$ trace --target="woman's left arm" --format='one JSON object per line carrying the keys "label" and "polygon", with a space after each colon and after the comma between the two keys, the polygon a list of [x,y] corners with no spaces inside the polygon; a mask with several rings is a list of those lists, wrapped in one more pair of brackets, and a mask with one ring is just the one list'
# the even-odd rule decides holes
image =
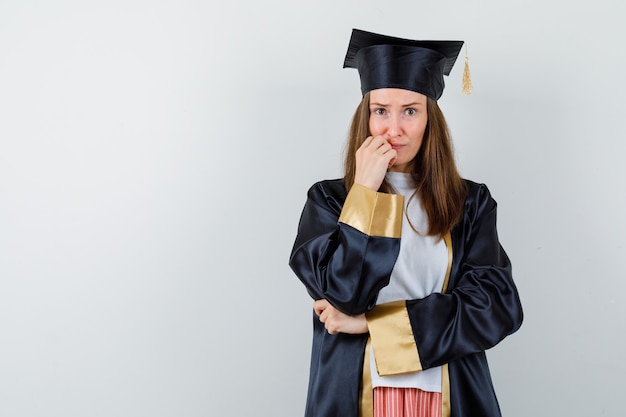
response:
{"label": "woman's left arm", "polygon": [[517,290],[512,278],[510,261],[499,242],[496,227],[496,203],[491,197],[487,188],[482,184],[467,202],[465,216],[453,235],[454,257],[460,257],[460,262],[453,262],[449,291],[445,293],[435,293],[421,299],[396,302],[379,305],[366,315],[380,375],[417,371],[441,365],[470,354],[487,350],[518,329],[523,321],[523,313]]}

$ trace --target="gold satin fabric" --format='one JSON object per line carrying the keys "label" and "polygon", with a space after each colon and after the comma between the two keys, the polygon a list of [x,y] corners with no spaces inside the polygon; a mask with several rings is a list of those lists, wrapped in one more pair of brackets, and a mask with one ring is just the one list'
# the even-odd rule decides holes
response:
{"label": "gold satin fabric", "polygon": [[359,417],[373,417],[373,391],[371,374],[370,361],[371,338],[368,338],[366,345],[362,377],[362,382],[360,404],[360,410]]}
{"label": "gold satin fabric", "polygon": [[378,305],[371,311],[366,314],[368,326],[374,350],[377,370],[379,375],[386,376],[421,371],[422,367],[406,307],[406,301],[402,300]]}
{"label": "gold satin fabric", "polygon": [[442,383],[441,390],[442,388],[441,396],[442,400],[441,413],[441,417],[450,417],[451,415],[450,384],[448,368],[448,364],[444,364],[442,367]]}
{"label": "gold satin fabric", "polygon": [[356,229],[369,236],[397,238],[401,238],[402,221],[404,198],[402,195],[379,193],[359,184],[354,184],[351,188],[347,196],[340,216],[339,221]]}

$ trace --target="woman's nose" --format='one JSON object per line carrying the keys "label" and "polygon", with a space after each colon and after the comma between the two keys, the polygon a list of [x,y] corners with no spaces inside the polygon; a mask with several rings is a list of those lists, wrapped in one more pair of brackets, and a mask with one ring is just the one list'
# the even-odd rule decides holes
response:
{"label": "woman's nose", "polygon": [[389,119],[388,132],[389,136],[391,137],[395,137],[399,135],[401,131],[401,126],[400,124],[401,122],[397,116],[394,116]]}

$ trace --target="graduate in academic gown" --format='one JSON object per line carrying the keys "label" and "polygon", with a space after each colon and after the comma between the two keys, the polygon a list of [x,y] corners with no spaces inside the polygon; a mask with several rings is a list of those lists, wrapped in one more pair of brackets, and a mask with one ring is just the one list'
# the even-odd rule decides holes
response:
{"label": "graduate in academic gown", "polygon": [[499,242],[496,227],[496,204],[485,185],[461,179],[455,166],[448,129],[437,103],[444,89],[443,75],[449,75],[463,42],[449,41],[413,41],[354,30],[344,66],[358,68],[364,97],[353,118],[346,158],[345,178],[318,182],[309,189],[289,263],[314,300],[314,330],[306,417],[414,416],[423,404],[404,411],[381,407],[383,401],[395,401],[394,396],[414,391],[437,405],[424,414],[433,417],[501,416],[484,352],[521,327],[523,314],[517,290],[512,278],[510,261]]}

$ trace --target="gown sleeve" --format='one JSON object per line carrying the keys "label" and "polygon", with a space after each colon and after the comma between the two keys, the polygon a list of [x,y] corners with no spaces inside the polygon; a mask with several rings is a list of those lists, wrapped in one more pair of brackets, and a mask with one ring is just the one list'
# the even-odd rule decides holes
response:
{"label": "gown sleeve", "polygon": [[417,371],[445,364],[470,354],[487,350],[518,329],[522,323],[523,315],[518,293],[512,278],[510,261],[499,242],[496,227],[496,202],[492,199],[486,186],[480,185],[473,195],[466,202],[464,218],[452,233],[453,261],[450,279],[450,291],[443,293],[434,293],[424,298],[383,304],[375,307],[367,316],[378,371],[382,376]]}
{"label": "gown sleeve", "polygon": [[[328,300],[334,307],[347,314],[361,314],[374,308],[378,291],[388,284],[391,272],[399,251],[403,206],[403,196],[376,192],[354,183],[346,197],[343,183],[322,182],[314,185],[308,192],[308,198],[302,213],[297,234],[289,262],[291,268],[306,287],[312,298]],[[339,185],[343,191],[345,203],[336,189]]]}

